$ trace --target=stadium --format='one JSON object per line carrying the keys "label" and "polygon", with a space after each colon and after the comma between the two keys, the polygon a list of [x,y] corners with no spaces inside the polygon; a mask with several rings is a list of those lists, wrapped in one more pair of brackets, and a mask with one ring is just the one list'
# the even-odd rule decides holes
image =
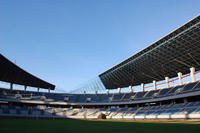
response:
{"label": "stadium", "polygon": [[[165,36],[127,59],[98,75],[100,85],[106,88],[105,93],[99,93],[97,90],[92,94],[83,89],[81,93],[55,93],[50,91],[55,89],[56,86],[35,76],[19,67],[14,63],[7,59],[4,55],[0,54],[0,80],[10,84],[9,88],[0,87],[0,117],[10,119],[10,118],[29,119],[51,119],[47,121],[52,121],[55,119],[82,119],[76,121],[81,122],[81,120],[92,120],[108,119],[108,121],[116,119],[116,121],[137,120],[142,121],[155,120],[159,121],[182,120],[189,120],[196,121],[200,120],[200,78],[198,74],[200,73],[200,15],[189,21]],[[16,84],[24,86],[24,90],[17,90],[12,86]],[[32,87],[37,88],[37,91],[32,91],[28,90],[28,87]],[[140,87],[140,91],[132,91],[135,86]],[[122,88],[128,88],[130,92],[122,92]],[[40,92],[41,89],[45,89],[49,92]],[[113,90],[118,90],[112,94],[110,91]],[[75,121],[71,121],[68,123],[72,123]],[[196,127],[193,131],[197,131]],[[183,80],[187,78],[187,81]],[[173,84],[175,82],[178,84]]]}

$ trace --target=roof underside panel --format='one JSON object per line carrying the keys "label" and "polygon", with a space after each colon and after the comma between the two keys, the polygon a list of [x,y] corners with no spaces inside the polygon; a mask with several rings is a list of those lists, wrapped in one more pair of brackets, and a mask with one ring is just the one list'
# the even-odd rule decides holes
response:
{"label": "roof underside panel", "polygon": [[115,89],[119,87],[127,87],[130,85],[139,85],[142,83],[149,83],[154,80],[159,81],[164,80],[166,76],[171,77],[169,78],[176,77],[178,72],[182,72],[183,74],[190,73],[189,68],[194,67],[198,70],[200,70],[200,16],[198,16],[182,26],[148,47],[136,54],[124,61],[110,69],[99,75],[102,81],[107,89]]}
{"label": "roof underside panel", "polygon": [[53,85],[36,77],[25,71],[7,59],[2,55],[0,53],[0,81],[3,81],[17,84],[29,86],[34,87],[48,89],[54,90],[55,89],[55,85]]}

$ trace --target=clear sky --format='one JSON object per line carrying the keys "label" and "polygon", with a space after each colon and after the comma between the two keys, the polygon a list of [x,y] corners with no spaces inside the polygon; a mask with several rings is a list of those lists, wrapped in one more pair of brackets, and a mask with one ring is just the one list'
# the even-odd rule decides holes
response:
{"label": "clear sky", "polygon": [[47,81],[56,85],[60,89],[68,91],[89,80],[144,48],[191,19],[200,13],[200,0],[0,0],[0,52],[9,59],[14,62],[19,66],[31,73]]}

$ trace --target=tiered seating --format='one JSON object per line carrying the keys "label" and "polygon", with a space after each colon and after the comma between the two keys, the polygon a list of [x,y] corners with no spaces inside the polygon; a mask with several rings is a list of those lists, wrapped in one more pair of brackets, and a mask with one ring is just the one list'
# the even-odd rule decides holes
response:
{"label": "tiered seating", "polygon": [[73,94],[68,94],[70,95],[65,96],[64,101],[67,102],[75,103],[76,101],[76,96],[78,95],[75,94],[71,95]]}
{"label": "tiered seating", "polygon": [[98,116],[98,114],[99,110],[97,109],[87,109],[86,113],[87,111],[87,114],[86,115],[91,118],[97,118]]}
{"label": "tiered seating", "polygon": [[135,95],[134,99],[142,99],[146,92],[137,92]]}
{"label": "tiered seating", "polygon": [[116,112],[112,114],[112,118],[121,118],[124,114],[125,113],[128,111],[128,108],[122,108],[118,109],[117,111],[114,111]]}
{"label": "tiered seating", "polygon": [[183,89],[185,85],[180,85],[178,86],[177,86],[173,88],[170,90],[169,89],[168,95],[173,95],[177,93],[180,93]]}
{"label": "tiered seating", "polygon": [[0,105],[0,116],[4,116],[31,117],[44,117],[53,118],[51,117],[62,118],[68,117],[73,118],[97,118],[99,113],[101,112],[107,114],[107,118],[128,119],[140,119],[157,118],[161,119],[164,118],[168,119],[173,118],[184,118],[188,117],[195,118],[200,118],[200,101],[196,102],[194,102],[177,104],[173,104],[157,106],[136,107],[130,108],[125,107],[123,108],[108,108],[110,109],[102,108],[85,109],[59,108],[52,107],[38,106],[26,106],[4,105]]}
{"label": "tiered seating", "polygon": [[32,101],[49,102],[55,101],[57,102],[78,103],[98,103],[127,102],[149,99],[149,98],[154,99],[162,97],[166,97],[176,95],[188,93],[200,90],[200,81],[195,82],[182,85],[178,85],[178,86],[161,89],[148,91],[142,92],[127,93],[101,94],[77,94],[61,93],[57,93],[37,92],[32,91],[14,90],[5,89],[1,88],[0,91],[0,99],[6,99],[7,101],[11,101],[15,100],[19,101],[26,100]]}
{"label": "tiered seating", "polygon": [[136,108],[130,108],[124,113],[124,117],[129,117],[133,115],[134,115],[138,108],[134,107]]}
{"label": "tiered seating", "polygon": [[102,102],[108,102],[109,100],[110,97],[111,99],[112,95],[113,94],[99,94],[99,101]]}
{"label": "tiered seating", "polygon": [[158,95],[158,92],[161,90],[154,90],[147,92],[144,96],[143,98],[150,98]]}
{"label": "tiered seating", "polygon": [[[189,114],[199,114],[198,118],[200,118],[200,102],[192,102],[190,103],[174,104],[158,106],[142,107],[128,108],[130,109],[125,108],[116,110],[112,109],[113,110],[111,115],[114,116],[114,114],[119,114],[123,115],[123,118],[133,118],[137,119],[154,118],[158,118],[156,117],[165,118],[180,118],[178,117],[182,118],[180,115],[184,116],[183,118],[188,117],[186,116]],[[117,118],[119,118],[118,116]]]}
{"label": "tiered seating", "polygon": [[86,102],[86,98],[88,97],[88,94],[83,94],[79,96],[79,99],[77,99],[77,102]]}
{"label": "tiered seating", "polygon": [[99,96],[100,95],[94,94],[88,94],[88,98],[92,99],[91,100],[90,102],[99,102],[100,101]]}
{"label": "tiered seating", "polygon": [[198,81],[199,83],[195,86],[194,86],[193,90],[200,90],[200,81]]}
{"label": "tiered seating", "polygon": [[121,94],[115,93],[117,94],[113,94],[113,98],[112,101],[120,101],[122,97],[124,94],[119,93]]}
{"label": "tiered seating", "polygon": [[190,83],[185,85],[182,91],[184,92],[192,90],[199,82],[193,82],[195,83]]}
{"label": "tiered seating", "polygon": [[167,93],[174,87],[169,87],[171,88],[165,88],[161,90],[160,91],[158,96],[161,96],[159,97],[167,95]]}
{"label": "tiered seating", "polygon": [[123,98],[122,101],[130,101],[131,97],[135,95],[137,93],[125,93]]}

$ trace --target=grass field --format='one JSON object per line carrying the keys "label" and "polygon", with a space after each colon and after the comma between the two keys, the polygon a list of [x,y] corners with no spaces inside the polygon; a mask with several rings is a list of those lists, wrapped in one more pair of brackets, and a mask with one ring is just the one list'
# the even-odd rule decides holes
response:
{"label": "grass field", "polygon": [[198,123],[176,123],[154,122],[148,122],[122,121],[113,121],[109,120],[101,121],[97,121],[75,120],[34,120],[14,119],[0,119],[0,133],[199,133],[200,131],[200,124]]}

